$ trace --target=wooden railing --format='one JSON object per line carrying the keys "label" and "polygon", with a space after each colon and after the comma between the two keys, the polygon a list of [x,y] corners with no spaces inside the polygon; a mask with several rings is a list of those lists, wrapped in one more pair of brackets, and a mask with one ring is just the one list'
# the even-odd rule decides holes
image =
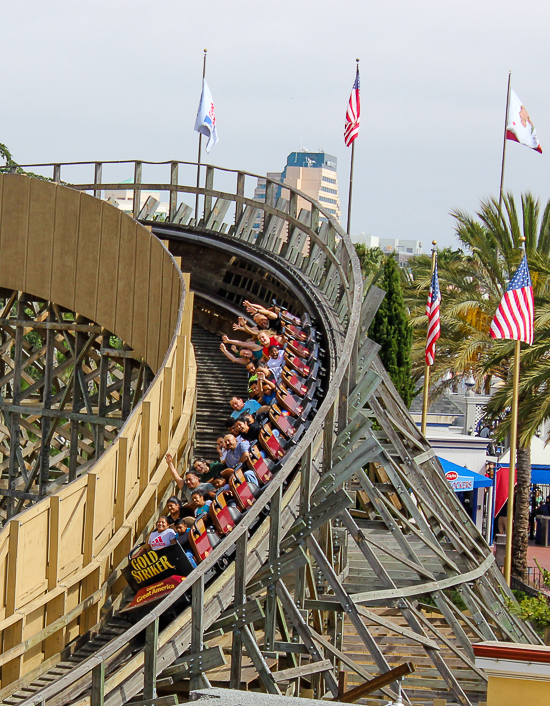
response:
{"label": "wooden railing", "polygon": [[56,661],[67,643],[99,624],[100,608],[111,595],[116,600],[123,582],[118,580],[129,550],[145,531],[171,485],[164,457],[166,452],[186,457],[190,452],[192,422],[194,417],[196,370],[190,338],[193,296],[189,291],[189,281],[161,243],[144,228],[112,206],[67,188],[22,176],[1,175],[2,217],[0,229],[0,275],[3,286],[19,289],[72,308],[120,336],[157,372],[152,385],[125,423],[115,441],[90,468],[89,472],[10,520],[0,533],[0,632],[3,648],[0,658],[2,695],[8,686]]}

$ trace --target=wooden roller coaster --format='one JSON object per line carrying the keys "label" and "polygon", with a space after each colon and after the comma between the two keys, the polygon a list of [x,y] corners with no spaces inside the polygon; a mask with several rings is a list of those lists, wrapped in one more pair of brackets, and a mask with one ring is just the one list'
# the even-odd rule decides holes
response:
{"label": "wooden roller coaster", "polygon": [[[191,186],[193,164],[115,163],[29,165],[43,180],[9,172],[0,176],[0,519],[0,634],[2,638],[0,699],[3,704],[99,704],[151,703],[157,692],[193,691],[210,683],[255,687],[273,694],[299,695],[305,687],[316,696],[352,701],[367,696],[374,705],[395,696],[399,677],[406,702],[427,704],[438,698],[471,706],[485,700],[485,674],[475,667],[472,643],[485,639],[540,643],[535,631],[506,609],[505,597],[512,599],[487,545],[453,495],[431,448],[409,416],[366,334],[384,292],[371,287],[364,297],[360,267],[349,238],[320,205],[295,189],[276,201],[277,185],[268,179],[263,203],[249,197],[256,176],[203,165],[204,186]],[[119,614],[130,596],[122,576],[130,549],[147,536],[173,487],[164,457],[169,451],[185,468],[190,462],[201,405],[191,330],[192,319],[205,330],[225,332],[248,296],[269,306],[273,298],[299,315],[313,318],[325,352],[322,400],[306,431],[286,454],[280,469],[237,526],[169,595],[132,625]],[[127,215],[103,199],[103,191],[133,190],[133,212]],[[142,192],[166,192],[169,205],[167,216],[158,219]],[[133,183],[102,179],[108,170],[117,175],[133,167]],[[212,580],[212,570],[228,552],[236,559]],[[144,170],[156,174],[168,168],[168,180],[143,180]],[[199,214],[184,203],[185,195],[202,206]],[[311,209],[297,212],[298,198],[305,199]],[[179,173],[189,170],[189,183],[180,183]],[[94,180],[83,181],[90,168]]]}

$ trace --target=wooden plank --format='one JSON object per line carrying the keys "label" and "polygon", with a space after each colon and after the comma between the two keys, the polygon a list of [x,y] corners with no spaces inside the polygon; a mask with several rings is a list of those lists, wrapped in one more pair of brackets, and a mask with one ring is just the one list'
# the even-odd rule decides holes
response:
{"label": "wooden plank", "polygon": [[223,649],[220,645],[210,648],[206,648],[198,652],[187,652],[182,655],[170,666],[164,669],[161,674],[161,678],[172,677],[179,680],[214,669],[227,664]]}
{"label": "wooden plank", "polygon": [[23,176],[14,175],[3,179],[4,183],[2,198],[2,215],[0,243],[0,276],[3,286],[12,289],[20,289],[25,281],[29,202],[31,180]]}
{"label": "wooden plank", "polygon": [[100,267],[100,255],[102,215],[102,202],[84,193],[81,198],[80,207],[78,246],[76,261],[75,299],[75,310],[93,321],[97,321],[97,313],[96,309],[98,285],[98,275]]}
{"label": "wooden plank", "polygon": [[147,626],[145,637],[144,672],[144,682],[143,695],[144,699],[154,699],[156,692],[157,658],[158,648],[159,624],[159,618],[156,618],[154,622]]}
{"label": "wooden plank", "polygon": [[76,268],[76,255],[81,194],[64,188],[56,188],[55,223],[53,250],[51,286],[49,298],[57,304],[74,311],[74,287]]}
{"label": "wooden plank", "polygon": [[105,664],[103,661],[92,670],[92,680],[91,693],[90,706],[104,706],[105,671]]}
{"label": "wooden plank", "polygon": [[318,673],[324,671],[332,670],[333,666],[332,662],[329,660],[323,660],[319,662],[313,662],[301,666],[274,672],[272,674],[273,679],[277,682]]}
{"label": "wooden plank", "polygon": [[118,264],[116,310],[115,325],[113,329],[124,342],[132,345],[133,335],[134,292],[136,260],[136,229],[141,227],[128,217],[123,214],[120,224],[120,240]]}
{"label": "wooden plank", "polygon": [[157,356],[159,366],[164,359],[168,349],[171,338],[174,332],[171,327],[172,287],[172,278],[174,270],[174,265],[168,252],[163,248],[162,257],[162,279],[161,302],[161,310],[162,314],[159,333],[159,346]]}
{"label": "wooden plank", "polygon": [[150,699],[140,700],[136,700],[127,702],[126,706],[176,706],[179,702],[177,695],[169,695],[167,696],[157,697]]}
{"label": "wooden plank", "polygon": [[162,296],[162,256],[163,248],[159,241],[151,241],[149,284],[148,315],[148,333],[146,359],[153,372],[156,373],[158,369],[158,358],[160,327],[160,321],[162,314],[161,306]]}
{"label": "wooden plank", "polygon": [[134,298],[132,344],[137,354],[136,357],[145,358],[147,347],[148,317],[149,277],[151,244],[152,240],[150,234],[146,231],[138,229],[136,239],[136,257],[134,291]]}
{"label": "wooden plank", "polygon": [[55,190],[49,183],[33,178],[30,185],[29,219],[28,226],[26,267],[25,276],[25,290],[41,296],[49,295],[50,291],[52,272],[53,240],[55,217]]}
{"label": "wooden plank", "polygon": [[406,662],[385,673],[341,695],[333,700],[345,703],[353,703],[367,695],[384,687],[396,680],[401,678],[415,671],[415,665],[411,662]]}
{"label": "wooden plank", "polygon": [[97,289],[96,320],[109,331],[115,331],[118,290],[118,268],[121,224],[122,216],[122,211],[104,201],[102,206],[101,223],[100,263],[98,275]]}

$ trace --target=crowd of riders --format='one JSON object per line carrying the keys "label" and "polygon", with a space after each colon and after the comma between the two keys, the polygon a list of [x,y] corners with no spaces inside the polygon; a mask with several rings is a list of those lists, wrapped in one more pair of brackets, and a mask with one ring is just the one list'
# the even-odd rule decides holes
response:
{"label": "crowd of riders", "polygon": [[248,317],[239,317],[233,328],[239,338],[231,339],[223,334],[220,347],[223,354],[236,364],[245,365],[248,373],[248,399],[234,397],[230,399],[225,423],[212,454],[213,462],[198,457],[183,475],[178,470],[171,455],[166,455],[168,466],[179,492],[168,499],[164,515],[158,519],[156,528],[137,554],[179,543],[194,568],[232,530],[256,500],[281,466],[284,458],[299,440],[309,424],[309,419],[318,404],[320,367],[317,333],[307,314],[300,319],[276,305],[268,308],[245,300],[244,305]]}

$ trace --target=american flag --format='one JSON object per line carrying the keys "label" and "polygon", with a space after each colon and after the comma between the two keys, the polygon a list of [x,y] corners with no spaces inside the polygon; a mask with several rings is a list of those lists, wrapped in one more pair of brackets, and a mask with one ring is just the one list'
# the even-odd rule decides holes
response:
{"label": "american flag", "polygon": [[356,78],[350,95],[346,116],[344,135],[345,144],[349,147],[358,136],[360,119],[360,87],[359,70],[357,66]]}
{"label": "american flag", "polygon": [[534,301],[533,290],[526,255],[524,255],[521,263],[511,280],[498,308],[491,324],[490,335],[495,339],[508,339],[522,341],[529,344],[533,344],[534,326]]}
{"label": "american flag", "polygon": [[437,261],[436,262],[430,286],[426,309],[426,313],[428,317],[428,326],[425,358],[427,366],[431,366],[434,362],[436,341],[440,338],[440,309],[441,297],[438,279]]}

